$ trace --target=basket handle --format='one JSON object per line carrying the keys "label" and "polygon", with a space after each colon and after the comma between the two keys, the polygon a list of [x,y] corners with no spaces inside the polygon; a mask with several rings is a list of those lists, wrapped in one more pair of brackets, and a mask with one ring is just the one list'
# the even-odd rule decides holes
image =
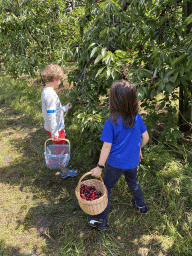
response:
{"label": "basket handle", "polygon": [[[69,146],[69,153],[70,151],[70,141],[68,139],[60,138],[57,140],[66,140],[64,141],[68,142]],[[47,141],[50,141],[51,140],[52,142],[53,138],[50,138],[46,140],[44,144],[44,152],[46,149],[46,145]]]}
{"label": "basket handle", "polygon": [[[79,191],[80,187],[81,182],[85,176],[90,175],[93,173],[90,171],[86,173],[80,178],[80,179],[77,186]],[[102,177],[100,176],[99,178],[104,185],[104,183]]]}

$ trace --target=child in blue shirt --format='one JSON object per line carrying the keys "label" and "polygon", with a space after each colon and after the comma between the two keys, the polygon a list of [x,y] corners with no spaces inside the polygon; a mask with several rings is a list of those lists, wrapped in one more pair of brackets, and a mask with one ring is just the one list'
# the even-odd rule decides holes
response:
{"label": "child in blue shirt", "polygon": [[93,176],[100,177],[102,170],[105,166],[105,162],[107,161],[106,170],[103,179],[108,191],[108,204],[105,210],[97,216],[88,216],[88,222],[92,227],[96,227],[100,230],[107,230],[107,219],[111,190],[115,185],[121,175],[124,174],[127,183],[134,196],[131,201],[133,206],[137,206],[141,213],[147,213],[148,210],[145,204],[143,194],[137,179],[137,166],[142,156],[141,148],[148,142],[149,136],[145,125],[138,111],[138,104],[136,90],[135,86],[129,82],[124,80],[117,80],[112,85],[109,98],[110,104],[110,117],[106,120],[100,140],[104,142],[97,167],[91,170]]}

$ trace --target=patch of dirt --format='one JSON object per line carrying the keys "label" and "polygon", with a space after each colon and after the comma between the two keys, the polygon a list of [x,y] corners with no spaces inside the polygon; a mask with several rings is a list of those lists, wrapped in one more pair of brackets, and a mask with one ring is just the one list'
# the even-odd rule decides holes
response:
{"label": "patch of dirt", "polygon": [[0,144],[0,151],[4,150],[5,148],[3,144],[2,143],[1,141]]}
{"label": "patch of dirt", "polygon": [[13,159],[8,155],[4,155],[3,157],[3,161],[7,164],[9,164],[13,162]]}
{"label": "patch of dirt", "polygon": [[47,218],[41,214],[38,214],[33,217],[33,221],[32,221],[35,226],[36,226],[38,231],[40,235],[45,234],[47,232],[51,221]]}

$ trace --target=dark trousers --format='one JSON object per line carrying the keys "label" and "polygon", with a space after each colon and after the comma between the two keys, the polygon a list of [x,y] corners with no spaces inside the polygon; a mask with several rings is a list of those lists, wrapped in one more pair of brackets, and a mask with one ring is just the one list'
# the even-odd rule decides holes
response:
{"label": "dark trousers", "polygon": [[138,207],[143,207],[145,206],[143,194],[139,184],[137,180],[137,167],[132,169],[121,169],[113,167],[107,164],[103,179],[104,183],[107,188],[108,194],[108,204],[105,210],[97,216],[101,219],[106,219],[108,214],[110,197],[112,188],[113,188],[120,177],[123,173],[125,176],[125,178],[128,185],[133,194],[135,202]]}

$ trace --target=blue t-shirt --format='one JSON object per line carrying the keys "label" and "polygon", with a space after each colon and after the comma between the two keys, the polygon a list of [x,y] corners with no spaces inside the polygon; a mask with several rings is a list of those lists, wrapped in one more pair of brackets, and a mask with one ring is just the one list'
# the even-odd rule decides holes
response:
{"label": "blue t-shirt", "polygon": [[102,133],[100,140],[105,142],[112,143],[111,151],[110,152],[107,161],[108,164],[114,167],[122,169],[130,169],[134,168],[139,164],[140,158],[141,136],[147,129],[139,113],[136,114],[134,126],[130,128],[126,128],[122,123],[122,118],[120,115],[115,124],[110,119],[106,120]]}

